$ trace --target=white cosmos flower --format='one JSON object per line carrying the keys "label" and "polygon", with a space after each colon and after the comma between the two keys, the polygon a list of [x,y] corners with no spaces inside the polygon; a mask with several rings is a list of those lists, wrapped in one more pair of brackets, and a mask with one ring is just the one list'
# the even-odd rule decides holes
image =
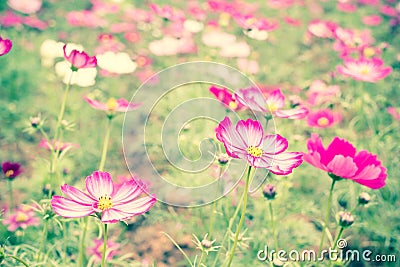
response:
{"label": "white cosmos flower", "polygon": [[185,20],[183,25],[185,29],[186,30],[193,33],[197,33],[204,29],[204,24],[200,22],[195,20],[188,19],[186,20]]}
{"label": "white cosmos flower", "polygon": [[[42,60],[42,65],[48,67],[53,65],[54,64],[54,60],[55,58],[64,57],[63,49],[64,43],[62,42],[58,42],[54,40],[50,39],[46,39],[42,44],[40,48],[40,53]],[[83,46],[76,44],[72,43],[68,43],[66,49],[67,54],[70,54],[72,50],[84,51],[83,50]]]}
{"label": "white cosmos flower", "polygon": [[[71,84],[73,84],[77,85],[81,87],[87,87],[91,86],[95,84],[95,78],[97,74],[97,69],[95,68],[81,68],[83,69],[78,69],[78,71],[74,72],[71,82]],[[70,78],[71,72],[72,72],[71,67],[71,65],[66,61],[62,61],[64,62],[58,62],[55,66],[55,70],[57,75],[63,79],[63,83],[67,84]]]}
{"label": "white cosmos flower", "polygon": [[236,36],[228,33],[216,30],[212,30],[214,31],[205,32],[202,36],[202,40],[205,45],[211,47],[223,47],[236,41]]}
{"label": "white cosmos flower", "polygon": [[97,63],[99,67],[111,73],[120,74],[126,74],[134,72],[136,70],[137,64],[133,61],[132,61],[130,57],[127,53],[123,52],[118,52],[116,53],[114,52],[109,51],[105,53],[100,55],[96,55],[97,61]]}
{"label": "white cosmos flower", "polygon": [[240,57],[244,58],[249,56],[251,51],[250,50],[250,46],[245,42],[244,41],[240,42],[232,43],[225,45],[221,48],[220,55],[224,57]]}

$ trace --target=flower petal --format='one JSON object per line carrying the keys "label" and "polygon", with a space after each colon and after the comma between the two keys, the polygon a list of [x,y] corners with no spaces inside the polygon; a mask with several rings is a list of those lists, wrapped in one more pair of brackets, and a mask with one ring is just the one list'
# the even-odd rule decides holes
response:
{"label": "flower petal", "polygon": [[331,172],[337,176],[345,178],[351,178],[357,171],[357,167],[353,160],[353,158],[349,156],[337,155],[335,155],[333,159],[329,163],[327,166],[329,170],[329,172]]}
{"label": "flower petal", "polygon": [[302,161],[303,154],[299,152],[284,152],[274,156],[273,166],[270,169],[271,172],[277,175],[287,175],[293,172],[292,171],[292,170],[302,164],[303,160]]}
{"label": "flower petal", "polygon": [[76,202],[82,204],[87,205],[91,205],[97,200],[92,197],[79,190],[74,187],[64,184],[65,185],[61,186],[61,190],[67,197]]}
{"label": "flower petal", "polygon": [[130,181],[125,182],[119,186],[117,190],[115,190],[115,191],[111,197],[114,204],[115,205],[119,203],[124,203],[129,202],[133,200],[139,196],[144,193],[143,191],[138,184],[134,180],[130,180]]}
{"label": "flower petal", "polygon": [[141,198],[127,203],[115,205],[116,206],[112,207],[126,213],[130,213],[135,215],[139,215],[144,213],[148,211],[155,203],[157,199],[153,196],[146,196]]}
{"label": "flower petal", "polygon": [[91,206],[85,205],[83,205],[72,200],[59,196],[53,196],[51,203],[54,212],[58,215],[67,218],[78,218],[87,216],[93,213],[94,213],[94,211]]}
{"label": "flower petal", "polygon": [[273,134],[275,135],[266,135],[263,139],[263,146],[262,148],[264,153],[270,154],[272,155],[281,153],[286,150],[288,146],[288,142],[287,139],[278,134]]}
{"label": "flower petal", "polygon": [[322,157],[322,160],[325,165],[332,161],[333,158],[337,155],[342,155],[345,157],[349,157],[354,158],[356,151],[355,147],[347,141],[338,137],[335,137],[326,150],[326,154],[325,157]]}
{"label": "flower petal", "polygon": [[113,195],[114,187],[110,174],[106,172],[96,171],[91,175],[86,178],[86,187],[90,195],[91,195],[96,199],[98,199],[103,196],[109,196]]}
{"label": "flower petal", "polygon": [[260,122],[250,119],[245,120],[247,121],[241,120],[239,121],[236,126],[236,131],[247,146],[246,149],[250,146],[259,147],[261,144],[263,137],[263,129]]}
{"label": "flower petal", "polygon": [[248,146],[245,142],[235,130],[229,117],[225,117],[219,124],[215,131],[216,131],[216,135],[217,139],[223,143],[225,147],[226,151],[228,155],[235,158],[239,158],[239,155],[243,155],[247,153],[243,152],[246,150]]}

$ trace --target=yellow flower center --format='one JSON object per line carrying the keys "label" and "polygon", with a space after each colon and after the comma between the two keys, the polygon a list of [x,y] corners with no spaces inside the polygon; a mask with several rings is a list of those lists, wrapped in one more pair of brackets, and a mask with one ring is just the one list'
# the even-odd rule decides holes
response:
{"label": "yellow flower center", "polygon": [[273,103],[268,103],[267,105],[270,111],[273,112],[277,111],[278,110],[277,106]]}
{"label": "yellow flower center", "polygon": [[114,98],[110,98],[107,102],[106,105],[109,110],[115,110],[115,109],[117,106],[117,102]]}
{"label": "yellow flower center", "polygon": [[247,152],[251,155],[258,158],[262,156],[263,152],[263,150],[257,147],[251,146],[250,146],[247,148]]}
{"label": "yellow flower center", "polygon": [[257,22],[257,19],[253,17],[254,18],[250,18],[245,21],[245,25],[247,26],[251,26],[253,24]]}
{"label": "yellow flower center", "polygon": [[8,170],[7,172],[6,170],[5,176],[7,177],[11,177],[14,173],[14,171],[12,170]]}
{"label": "yellow flower center", "polygon": [[327,126],[329,124],[329,120],[327,118],[323,117],[322,117],[318,119],[317,122],[318,125],[324,127],[322,126]]}
{"label": "yellow flower center", "polygon": [[113,205],[111,201],[111,197],[106,195],[107,196],[102,196],[100,197],[97,205],[99,209],[104,210],[102,211],[112,208]]}
{"label": "yellow flower center", "polygon": [[21,212],[18,212],[15,219],[17,222],[26,222],[29,218],[27,215]]}
{"label": "yellow flower center", "polygon": [[220,14],[219,20],[219,24],[222,26],[228,26],[229,24],[230,19],[231,15],[227,13],[224,12]]}
{"label": "yellow flower center", "polygon": [[238,106],[238,104],[234,101],[230,101],[229,106],[231,109],[236,109]]}
{"label": "yellow flower center", "polygon": [[365,75],[369,74],[370,71],[369,68],[365,67],[363,67],[360,72],[361,74]]}
{"label": "yellow flower center", "polygon": [[371,57],[376,54],[375,53],[375,52],[373,48],[365,48],[364,51],[364,55],[367,57]]}

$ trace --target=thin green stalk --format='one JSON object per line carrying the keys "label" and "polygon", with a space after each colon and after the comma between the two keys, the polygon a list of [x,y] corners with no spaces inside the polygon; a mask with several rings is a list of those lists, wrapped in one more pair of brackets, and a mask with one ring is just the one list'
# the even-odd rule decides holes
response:
{"label": "thin green stalk", "polygon": [[38,253],[37,257],[39,262],[41,260],[41,256],[45,246],[45,244],[47,237],[47,221],[44,221],[42,234],[42,238],[40,244]]}
{"label": "thin green stalk", "polygon": [[89,217],[84,217],[83,220],[84,226],[83,224],[83,229],[81,237],[79,251],[79,255],[77,263],[78,263],[77,267],[79,267],[84,266],[85,256],[84,254],[85,250],[85,244],[86,236],[88,225],[88,221]]}
{"label": "thin green stalk", "polygon": [[24,265],[24,266],[29,267],[28,263],[20,258],[16,256],[12,255],[5,255],[5,258],[10,257],[8,258],[12,258],[17,261]]}
{"label": "thin green stalk", "polygon": [[160,232],[163,234],[169,239],[182,254],[185,258],[188,263],[189,263],[191,267],[195,267],[194,266],[191,261],[189,257],[188,256],[176,242],[172,237],[165,232]]}
{"label": "thin green stalk", "polygon": [[198,265],[200,267],[201,267],[202,262],[204,257],[204,250],[202,250],[202,251]]}
{"label": "thin green stalk", "polygon": [[230,267],[234,256],[238,241],[241,229],[245,219],[246,208],[247,206],[248,193],[250,176],[251,170],[251,166],[249,166],[248,174],[247,174],[244,192],[243,193],[243,203],[242,207],[241,216],[236,232],[234,241],[233,246],[229,254],[230,254],[228,264],[227,266]]}
{"label": "thin green stalk", "polygon": [[[333,249],[331,250],[335,250],[337,247],[337,243],[339,240],[344,230],[344,227],[341,227],[337,236],[334,242]],[[331,266],[332,262],[330,259],[328,266],[329,267]]]}
{"label": "thin green stalk", "polygon": [[105,223],[104,226],[104,230],[103,245],[102,258],[102,262],[101,267],[105,267],[106,265],[106,258],[107,242],[108,226],[109,225]]}
{"label": "thin green stalk", "polygon": [[67,235],[67,222],[63,221],[63,249],[64,253],[63,258],[64,265],[67,265]]}
{"label": "thin green stalk", "polygon": [[57,122],[54,139],[57,140],[59,136],[59,132],[62,120],[64,115],[66,104],[67,99],[69,92],[72,79],[74,72],[75,71],[72,71],[69,77],[68,83],[66,84],[66,88],[65,88],[63,97],[60,111],[58,117]]}
{"label": "thin green stalk", "polygon": [[274,220],[274,216],[273,212],[272,201],[269,201],[269,207],[270,215],[271,225],[273,236],[274,243],[275,247],[275,250],[278,251],[278,246],[279,248],[276,232]]}
{"label": "thin green stalk", "polygon": [[10,210],[11,212],[14,208],[14,199],[13,194],[12,179],[8,179],[9,194],[10,204]]}
{"label": "thin green stalk", "polygon": [[332,183],[330,188],[328,200],[327,207],[326,211],[324,224],[323,226],[322,235],[319,247],[319,252],[321,252],[322,248],[324,242],[325,234],[329,220],[331,208],[333,191],[336,180],[334,179],[332,179]]}
{"label": "thin green stalk", "polygon": [[102,171],[104,168],[107,155],[108,145],[110,137],[111,128],[112,122],[112,118],[109,118],[108,121],[106,130],[106,134],[104,140],[102,152],[101,159],[99,167],[99,171]]}
{"label": "thin green stalk", "polygon": [[216,190],[214,198],[213,206],[212,207],[210,223],[209,234],[209,238],[211,238],[212,237],[214,224],[216,210],[217,202],[216,198],[217,196],[220,184],[221,174],[222,176],[222,170],[223,170],[222,166],[219,166],[219,171],[217,183]]}

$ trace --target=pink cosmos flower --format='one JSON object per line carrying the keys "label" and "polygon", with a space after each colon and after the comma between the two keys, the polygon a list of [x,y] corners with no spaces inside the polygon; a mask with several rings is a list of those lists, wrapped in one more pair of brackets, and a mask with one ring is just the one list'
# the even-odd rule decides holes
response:
{"label": "pink cosmos flower", "polygon": [[396,108],[392,107],[388,107],[387,110],[387,111],[393,118],[394,119],[400,121],[400,114],[399,110],[398,112]]}
{"label": "pink cosmos flower", "polygon": [[280,89],[275,90],[269,93],[266,98],[264,96],[261,91],[253,87],[249,87],[251,88],[241,89],[236,93],[236,97],[241,104],[248,107],[253,110],[267,114],[271,112],[276,116],[281,118],[296,119],[301,119],[305,117],[308,113],[308,109],[305,107],[299,107],[292,109],[287,110],[283,110],[285,103],[285,98]]}
{"label": "pink cosmos flower", "polygon": [[383,187],[387,176],[386,172],[386,168],[382,166],[376,155],[374,155],[365,150],[359,151],[356,155],[356,148],[346,140],[335,137],[328,147],[325,149],[318,134],[312,134],[312,135],[307,144],[308,148],[308,154],[304,154],[304,160],[315,167],[341,178],[349,179],[372,189],[378,189]]}
{"label": "pink cosmos flower", "polygon": [[23,206],[15,210],[13,213],[6,215],[4,221],[3,219],[3,224],[8,226],[8,231],[14,231],[18,229],[19,228],[25,229],[29,226],[36,226],[40,225],[40,221],[39,218],[35,217],[35,213],[34,212],[30,207],[26,206],[23,205]]}
{"label": "pink cosmos flower", "polygon": [[60,216],[67,218],[78,218],[88,216],[95,213],[100,217],[103,223],[115,223],[146,212],[155,204],[156,200],[155,195],[139,197],[145,193],[135,180],[133,179],[118,186],[114,185],[110,174],[106,172],[96,171],[86,178],[86,188],[89,194],[87,194],[71,186],[65,184],[61,187],[61,191],[65,194],[67,198],[60,196],[53,196],[51,203],[54,212]]}
{"label": "pink cosmos flower", "polygon": [[334,113],[332,110],[328,109],[322,109],[317,111],[309,113],[307,118],[307,122],[310,127],[322,128],[326,128],[330,127],[341,120],[341,117],[339,113]]}
{"label": "pink cosmos flower", "polygon": [[169,5],[159,6],[156,4],[150,4],[149,6],[152,11],[156,14],[164,19],[172,21],[183,21],[185,18],[185,14],[182,12],[184,11],[174,9],[170,6]]}
{"label": "pink cosmos flower", "polygon": [[315,21],[310,22],[308,26],[308,32],[317,37],[324,38],[332,38],[334,37],[334,33],[335,29],[339,26],[336,23],[329,21],[313,20]]}
{"label": "pink cosmos flower", "polygon": [[70,64],[71,62],[71,68],[73,71],[77,71],[78,69],[85,68],[93,68],[97,66],[97,60],[95,56],[90,56],[85,52],[83,51],[81,52],[74,49],[68,56],[66,52],[66,46],[68,45],[64,45],[63,48],[64,53],[64,57]]}
{"label": "pink cosmos flower", "polygon": [[243,72],[250,74],[254,74],[258,73],[260,68],[259,67],[258,61],[254,60],[250,60],[246,58],[238,58],[237,61],[238,68]]}
{"label": "pink cosmos flower", "polygon": [[264,135],[264,131],[259,121],[255,121],[251,119],[245,120],[247,121],[241,120],[234,127],[229,117],[225,117],[219,124],[216,130],[216,138],[223,143],[227,153],[230,157],[243,159],[247,161],[249,165],[258,168],[267,168],[273,173],[279,175],[286,175],[291,173],[293,169],[299,166],[302,162],[302,153],[298,152],[285,152],[288,146],[287,140],[283,137],[276,134]]}
{"label": "pink cosmos flower", "polygon": [[338,26],[334,31],[335,42],[333,46],[334,50],[340,52],[340,57],[345,59],[347,55],[353,52],[358,52],[364,48],[364,47],[371,46],[374,41],[372,36],[371,31],[367,30],[360,31],[349,29],[345,29]]}
{"label": "pink cosmos flower", "polygon": [[2,56],[6,54],[11,50],[12,46],[12,42],[8,39],[2,39],[1,35],[0,37],[0,56]]}
{"label": "pink cosmos flower", "polygon": [[3,173],[7,179],[13,179],[20,175],[23,171],[20,164],[15,162],[3,162],[2,165],[2,169]]}
{"label": "pink cosmos flower", "polygon": [[370,26],[376,26],[382,23],[382,18],[378,15],[372,15],[368,16],[364,16],[362,19],[362,21],[365,25]]}
{"label": "pink cosmos flower", "polygon": [[15,14],[15,13],[10,11],[6,11],[4,16],[0,16],[0,22],[3,27],[11,27],[15,26],[18,27],[22,26],[24,17]]}
{"label": "pink cosmos flower", "polygon": [[364,81],[374,83],[388,76],[392,72],[392,68],[390,66],[386,67],[383,66],[384,62],[380,59],[376,58],[370,59],[365,58],[361,58],[357,60],[351,59],[353,58],[349,58],[344,60],[344,66],[338,66],[337,69],[338,72],[343,75],[348,76],[356,80]]}
{"label": "pink cosmos flower", "polygon": [[40,147],[50,150],[54,149],[54,151],[58,151],[60,152],[67,151],[72,148],[78,148],[79,146],[80,145],[66,142],[61,142],[58,140],[51,140],[50,142],[43,138],[39,144],[39,148]]}
{"label": "pink cosmos flower", "polygon": [[306,95],[308,99],[308,104],[313,106],[315,105],[319,105],[323,104],[332,100],[332,98],[337,97],[340,95],[340,87],[337,85],[328,85],[324,82],[320,80],[317,80],[313,81],[308,90],[306,94]]}
{"label": "pink cosmos flower", "polygon": [[267,19],[261,18],[257,18],[252,15],[234,14],[234,18],[237,24],[242,28],[246,30],[256,29],[259,30],[271,31],[275,30],[279,26],[278,22],[274,21],[268,21]]}
{"label": "pink cosmos flower", "polygon": [[400,13],[396,10],[397,9],[388,5],[384,5],[380,7],[379,11],[383,14],[387,16],[393,17],[397,16],[398,13]]}
{"label": "pink cosmos flower", "polygon": [[299,19],[294,18],[292,17],[286,16],[282,19],[284,19],[285,23],[287,23],[287,24],[292,26],[299,27],[302,25],[302,21]]}
{"label": "pink cosmos flower", "polygon": [[[86,251],[87,255],[91,255],[94,257],[94,261],[97,262],[101,262],[102,258],[103,248],[103,240],[101,239],[95,239],[93,240],[94,244],[92,247],[88,247]],[[118,250],[121,246],[119,244],[111,240],[107,240],[106,251],[106,260],[112,260],[114,256],[118,255],[119,254]]]}
{"label": "pink cosmos flower", "polygon": [[28,16],[30,17],[24,17],[23,20],[24,25],[40,30],[43,30],[47,28],[48,27],[47,23],[35,17]]}
{"label": "pink cosmos flower", "polygon": [[66,16],[67,21],[71,26],[80,27],[94,28],[99,27],[103,27],[107,25],[108,21],[104,19],[99,16],[94,12],[90,10],[84,10],[80,11],[73,11],[69,12]]}
{"label": "pink cosmos flower", "polygon": [[42,5],[42,0],[8,0],[7,4],[13,9],[22,13],[28,14],[32,14],[35,13],[40,10],[40,9]]}
{"label": "pink cosmos flower", "polygon": [[356,5],[352,3],[342,2],[338,2],[337,5],[337,9],[343,12],[351,13],[355,13],[353,12],[357,11],[357,7]]}
{"label": "pink cosmos flower", "polygon": [[92,99],[88,97],[84,97],[85,101],[92,107],[95,109],[107,111],[108,113],[119,112],[125,112],[133,110],[138,108],[141,104],[142,103],[131,103],[126,100],[122,98],[117,100],[115,98],[111,98],[105,103]]}
{"label": "pink cosmos flower", "polygon": [[237,99],[233,93],[231,92],[226,88],[221,88],[214,86],[210,86],[209,91],[225,106],[233,110],[239,110],[245,108],[242,104],[237,101]]}

